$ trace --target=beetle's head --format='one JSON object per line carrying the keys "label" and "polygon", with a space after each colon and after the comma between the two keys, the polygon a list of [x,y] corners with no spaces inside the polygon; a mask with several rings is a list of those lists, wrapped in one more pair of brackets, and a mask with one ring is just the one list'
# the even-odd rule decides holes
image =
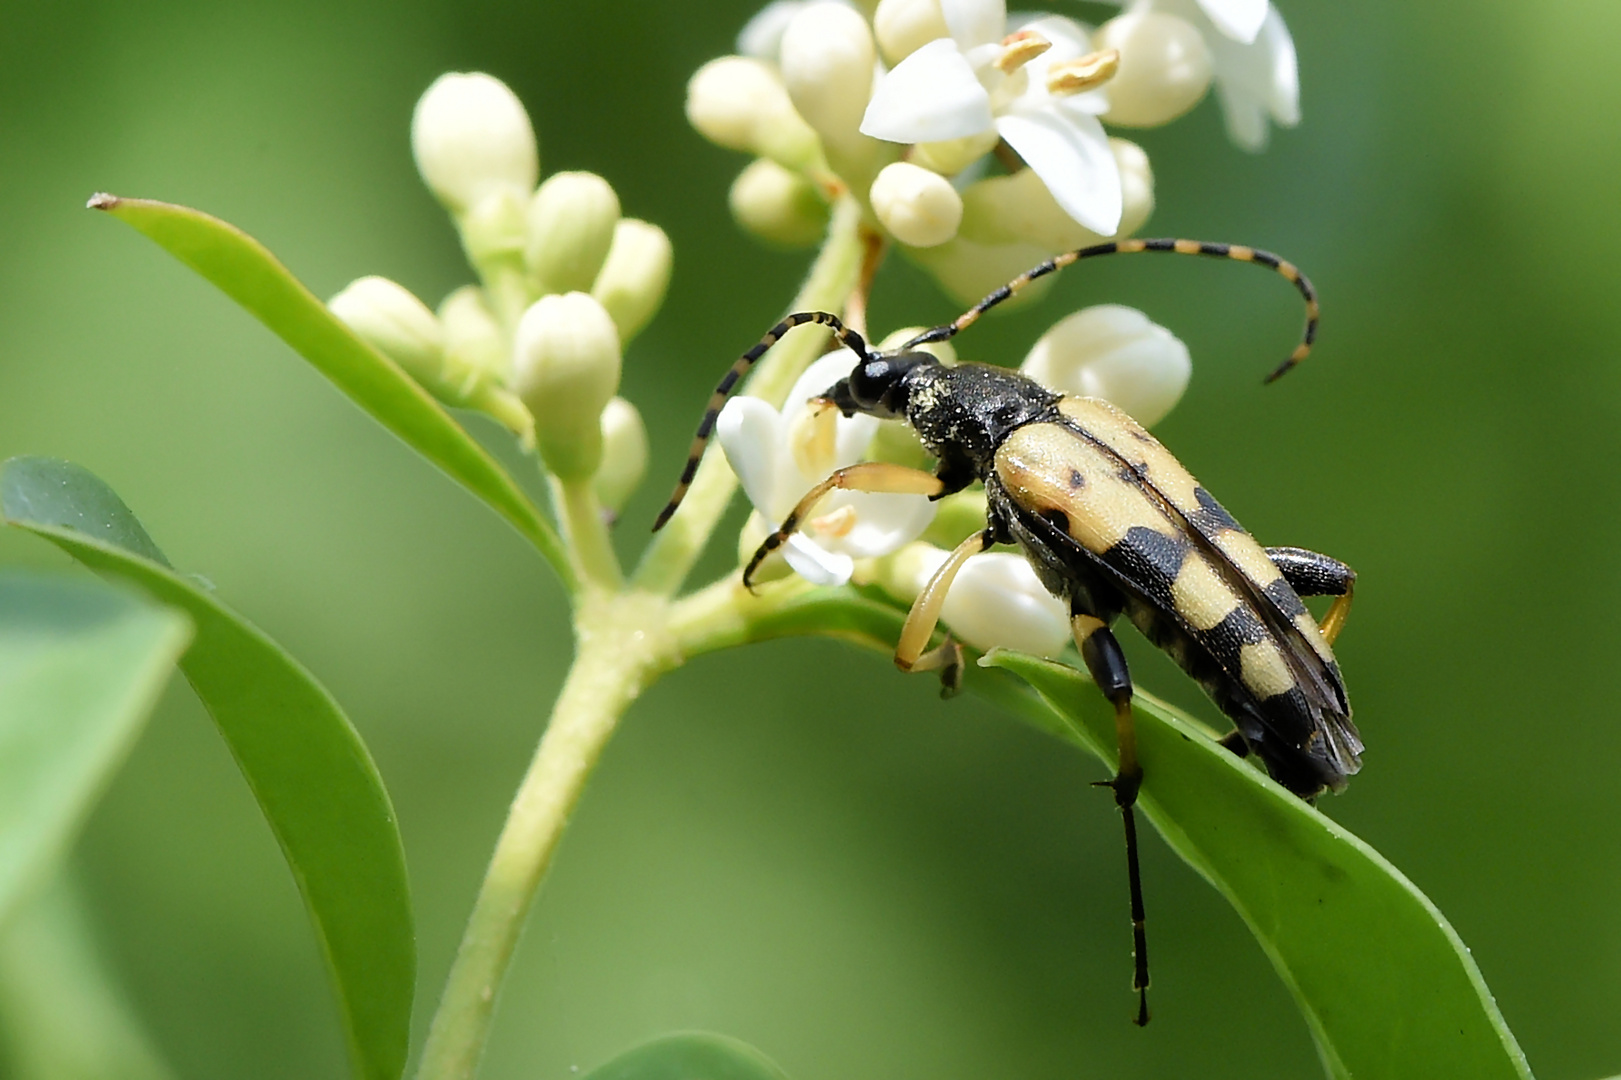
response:
{"label": "beetle's head", "polygon": [[874,353],[862,360],[847,377],[834,384],[822,397],[831,402],[847,417],[859,413],[883,419],[904,419],[909,392],[907,376],[917,368],[939,364],[938,360],[928,353],[914,352],[895,355]]}

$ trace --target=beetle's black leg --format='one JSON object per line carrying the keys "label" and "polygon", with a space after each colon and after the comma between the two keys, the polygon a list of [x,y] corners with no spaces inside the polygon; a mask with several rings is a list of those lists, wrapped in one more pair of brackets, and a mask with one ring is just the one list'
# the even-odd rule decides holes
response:
{"label": "beetle's black leg", "polygon": [[1330,557],[1304,549],[1291,547],[1271,547],[1266,549],[1267,555],[1283,574],[1289,584],[1299,596],[1334,596],[1335,600],[1321,621],[1320,628],[1325,639],[1332,644],[1348,618],[1357,574],[1346,564]]}
{"label": "beetle's black leg", "polygon": [[945,488],[940,479],[931,473],[891,463],[871,462],[841,468],[806,494],[777,530],[765,539],[745,567],[742,578],[743,584],[752,589],[752,575],[766,557],[785,543],[819,500],[835,488],[874,493],[911,494],[933,496]]}
{"label": "beetle's black leg", "polygon": [[954,549],[927,582],[914,601],[901,632],[894,657],[897,667],[906,672],[940,670],[943,696],[954,693],[961,687],[962,647],[948,635],[943,643],[934,649],[924,651],[936,627],[945,598],[958,571],[971,556],[984,550],[992,542],[989,530],[983,530],[970,536]]}
{"label": "beetle's black leg", "polygon": [[1150,1020],[1146,993],[1149,981],[1144,908],[1135,822],[1134,805],[1142,778],[1142,771],[1137,755],[1131,703],[1132,685],[1125,656],[1114,636],[1103,621],[1089,614],[1077,612],[1072,615],[1072,630],[1083,660],[1097,685],[1114,707],[1120,763],[1114,780],[1101,783],[1114,789],[1116,802],[1122,812],[1126,846],[1134,947],[1133,989],[1139,993],[1139,1010],[1133,1021],[1142,1027]]}

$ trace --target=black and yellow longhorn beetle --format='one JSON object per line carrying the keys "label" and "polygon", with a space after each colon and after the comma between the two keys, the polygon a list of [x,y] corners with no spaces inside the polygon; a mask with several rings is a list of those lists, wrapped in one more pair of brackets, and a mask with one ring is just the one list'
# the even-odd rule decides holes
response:
{"label": "black and yellow longhorn beetle", "polygon": [[[783,544],[823,496],[835,488],[942,498],[978,481],[985,485],[988,507],[986,527],[959,544],[917,596],[901,632],[894,660],[903,671],[938,670],[949,680],[960,674],[961,650],[950,638],[928,650],[949,585],[968,557],[996,544],[1018,544],[1049,592],[1069,604],[1075,643],[1090,674],[1115,710],[1120,765],[1109,785],[1123,813],[1134,937],[1138,1025],[1148,1022],[1146,942],[1133,806],[1143,776],[1136,754],[1128,663],[1110,627],[1121,613],[1200,684],[1237,728],[1221,741],[1237,754],[1257,753],[1274,779],[1305,800],[1343,787],[1360,766],[1361,745],[1331,644],[1348,616],[1355,573],[1336,559],[1297,548],[1262,548],[1153,436],[1106,400],[1058,395],[1018,372],[973,362],[947,366],[916,346],[951,338],[1032,281],[1083,259],[1119,253],[1172,252],[1259,263],[1294,283],[1308,306],[1303,342],[1266,380],[1274,380],[1307,356],[1314,339],[1319,309],[1311,283],[1292,264],[1257,248],[1175,239],[1111,242],[1058,255],[1001,287],[954,321],[923,332],[893,351],[877,352],[831,313],[791,313],[737,361],[718,386],[700,425],[678,487],[654,527],[664,526],[686,493],[725,399],[756,360],[794,326],[821,324],[860,359],[853,371],[822,394],[825,407],[909,423],[938,463],[934,473],[876,461],[842,468],[811,490],[744,568],[745,585],[764,558]],[[1336,597],[1320,625],[1299,598],[1320,595]]]}

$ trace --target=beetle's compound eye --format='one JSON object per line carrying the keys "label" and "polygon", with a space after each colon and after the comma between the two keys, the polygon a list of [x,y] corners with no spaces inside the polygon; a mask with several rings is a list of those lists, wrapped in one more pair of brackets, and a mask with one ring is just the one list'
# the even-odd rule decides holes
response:
{"label": "beetle's compound eye", "polygon": [[890,358],[877,357],[863,361],[852,370],[848,380],[850,396],[860,410],[867,411],[877,408],[897,380],[903,370]]}

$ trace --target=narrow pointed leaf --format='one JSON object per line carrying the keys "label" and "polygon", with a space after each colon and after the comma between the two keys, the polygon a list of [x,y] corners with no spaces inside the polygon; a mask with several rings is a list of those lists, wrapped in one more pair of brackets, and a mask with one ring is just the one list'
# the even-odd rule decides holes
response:
{"label": "narrow pointed leaf", "polygon": [[[1139,804],[1172,848],[1222,892],[1244,919],[1303,1010],[1331,1076],[1395,1080],[1466,1076],[1476,1080],[1529,1080],[1529,1069],[1464,943],[1427,897],[1368,845],[1214,742],[1202,726],[1140,692],[1134,700],[1139,753],[1145,773]],[[978,679],[976,688],[1047,729],[1064,736],[1114,765],[1114,715],[1090,682],[1070,667],[1013,653],[995,652],[985,662],[1018,674],[1035,692],[1002,680]]]}
{"label": "narrow pointed leaf", "polygon": [[374,418],[496,511],[530,540],[572,589],[572,570],[556,531],[502,467],[416,382],[393,362],[358,337],[259,242],[236,227],[197,210],[163,202],[98,194],[88,204],[128,223],[220,289],[271,330]]}
{"label": "narrow pointed leaf", "polygon": [[4,921],[21,898],[49,872],[129,750],[191,635],[187,616],[97,582],[16,572],[0,575],[0,922]]}
{"label": "narrow pointed leaf", "polygon": [[726,1036],[700,1032],[690,1032],[663,1036],[626,1052],[587,1074],[584,1080],[787,1080],[786,1074],[760,1052],[747,1044]]}
{"label": "narrow pointed leaf", "polygon": [[186,611],[196,624],[196,640],[180,667],[217,724],[279,842],[305,902],[328,963],[357,1075],[368,1080],[395,1080],[401,1073],[407,1052],[415,966],[414,933],[403,850],[391,804],[367,749],[338,705],[308,671],[264,633],[213,597],[204,587],[170,569],[134,515],[99,479],[77,465],[45,458],[15,458],[0,467],[0,518],[46,538],[100,574],[133,582],[163,602]]}

